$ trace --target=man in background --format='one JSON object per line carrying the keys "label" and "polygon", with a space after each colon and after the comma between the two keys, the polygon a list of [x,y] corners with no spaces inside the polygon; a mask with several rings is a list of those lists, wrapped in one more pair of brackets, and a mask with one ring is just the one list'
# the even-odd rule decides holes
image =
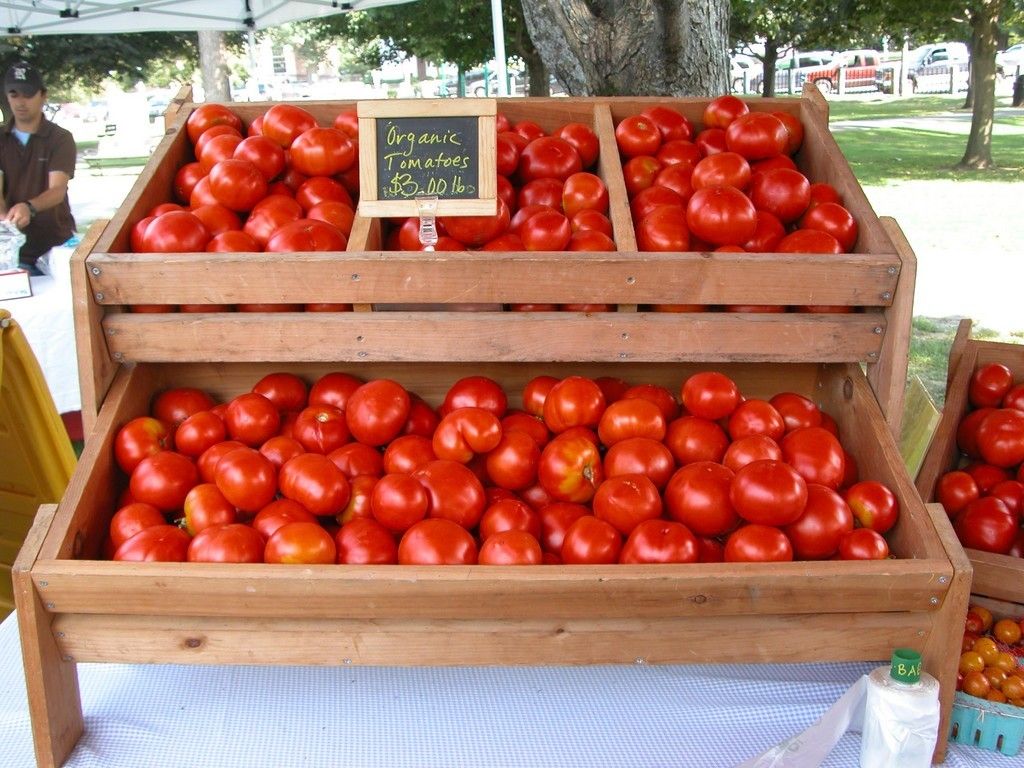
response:
{"label": "man in background", "polygon": [[5,75],[4,88],[12,114],[11,119],[0,127],[0,180],[3,186],[3,196],[0,217],[20,229],[27,238],[19,254],[20,267],[39,275],[36,260],[51,248],[68,240],[76,230],[68,196],[68,184],[74,173],[76,154],[74,138],[70,132],[48,120],[43,113],[47,90],[38,71],[27,62],[17,62],[10,67]]}

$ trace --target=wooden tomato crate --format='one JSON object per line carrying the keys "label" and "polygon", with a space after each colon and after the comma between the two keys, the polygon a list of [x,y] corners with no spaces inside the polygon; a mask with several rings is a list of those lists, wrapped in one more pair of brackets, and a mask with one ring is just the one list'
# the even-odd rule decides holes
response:
{"label": "wooden tomato crate", "polygon": [[[1006,343],[970,340],[971,320],[962,320],[949,354],[946,397],[942,415],[915,483],[923,500],[934,501],[937,481],[941,475],[959,466],[962,458],[956,443],[956,434],[959,423],[968,410],[968,388],[970,379],[977,366],[1000,361],[1013,371],[1015,381],[1024,381],[1024,346]],[[972,592],[978,595],[1024,605],[1024,559],[971,549],[966,549],[974,570]]]}
{"label": "wooden tomato crate", "polygon": [[708,366],[692,363],[359,362],[203,362],[138,364],[119,368],[65,497],[54,511],[41,515],[15,567],[18,608],[38,764],[59,765],[83,729],[75,666],[79,662],[306,665],[310,664],[473,665],[842,661],[885,659],[894,646],[921,649],[927,669],[943,682],[944,714],[949,715],[971,571],[940,507],[923,505],[916,493],[860,365],[728,363],[714,366],[735,379],[746,396],[765,397],[787,390],[808,395],[837,420],[844,444],[858,459],[861,475],[886,482],[901,500],[901,519],[888,537],[895,559],[857,562],[825,561],[760,564],[494,567],[320,566],[123,563],[96,559],[123,480],[112,459],[112,443],[118,426],[147,410],[153,394],[172,386],[197,386],[222,399],[246,391],[267,372],[286,369],[312,381],[330,370],[343,370],[365,378],[389,376],[437,406],[452,383],[469,374],[487,375],[502,383],[516,407],[524,384],[535,375],[605,374],[677,388],[687,376]]}
{"label": "wooden tomato crate", "polygon": [[[192,156],[183,126],[194,105],[183,103],[127,200],[107,226],[93,231],[73,258],[84,418],[89,426],[121,362],[286,360],[300,348],[306,360],[366,362],[393,360],[479,361],[674,361],[857,362],[867,365],[869,379],[894,434],[899,433],[916,267],[914,255],[894,220],[877,218],[827,128],[827,104],[812,87],[802,99],[750,99],[751,109],[798,113],[807,133],[796,162],[814,179],[834,184],[859,222],[860,236],[854,254],[637,253],[614,135],[614,121],[654,103],[674,105],[698,125],[706,99],[499,99],[499,110],[513,121],[531,119],[549,131],[571,120],[593,125],[602,143],[598,171],[609,188],[617,253],[383,252],[379,221],[357,217],[346,252],[277,254],[128,254],[129,230],[153,205],[170,199],[174,171]],[[357,311],[311,314],[300,312],[268,313],[132,314],[122,310],[132,304],[217,304],[306,302],[351,303]],[[604,303],[616,305],[617,312],[559,313],[372,311],[374,304],[456,304],[467,303]],[[717,312],[674,314],[642,310],[656,304],[850,305],[860,310],[850,314],[736,314]],[[324,125],[351,103],[302,102]],[[230,105],[247,124],[269,104]],[[550,333],[553,322],[566,332]]]}

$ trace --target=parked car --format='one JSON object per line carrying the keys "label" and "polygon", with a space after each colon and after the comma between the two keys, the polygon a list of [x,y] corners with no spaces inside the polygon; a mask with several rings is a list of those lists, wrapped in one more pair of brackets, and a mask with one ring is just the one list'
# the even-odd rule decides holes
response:
{"label": "parked car", "polygon": [[802,88],[803,82],[812,82],[825,96],[839,91],[842,76],[844,91],[870,91],[877,90],[876,73],[881,63],[881,54],[875,50],[860,49],[840,52],[826,66],[804,69],[798,72],[797,86]]}
{"label": "parked car", "polygon": [[763,66],[760,60],[752,56],[740,53],[735,53],[730,56],[730,79],[732,92],[743,92],[745,83],[749,86],[753,79],[762,73]]}
{"label": "parked car", "polygon": [[[775,86],[776,92],[788,89],[790,71],[794,70],[795,74],[794,81],[799,78],[801,72],[823,67],[829,65],[835,56],[834,51],[799,51],[796,56],[790,55],[779,57],[776,63]],[[763,93],[763,72],[759,72],[751,82],[751,92]]]}
{"label": "parked car", "polygon": [[997,52],[996,57],[997,71],[1001,76],[1008,77],[1015,77],[1019,74],[1024,74],[1024,42],[1009,47],[1003,51]]}
{"label": "parked car", "polygon": [[[948,79],[950,66],[956,67],[958,72],[963,72],[955,77],[957,90],[966,90],[968,77],[966,66],[970,58],[967,46],[961,42],[944,42],[924,45],[907,52],[906,60],[907,64],[906,76],[910,83],[912,91],[916,92],[930,78],[944,77]],[[876,73],[876,81],[878,89],[886,93],[893,93],[895,89],[895,80],[898,63],[881,66]]]}

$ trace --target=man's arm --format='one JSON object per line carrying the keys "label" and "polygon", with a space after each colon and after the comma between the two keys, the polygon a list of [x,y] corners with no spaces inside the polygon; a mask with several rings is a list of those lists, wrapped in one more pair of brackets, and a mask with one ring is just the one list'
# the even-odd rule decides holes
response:
{"label": "man's arm", "polygon": [[24,229],[38,212],[57,206],[66,196],[68,187],[69,175],[62,171],[50,171],[48,175],[48,188],[41,193],[28,200],[15,203],[6,213],[5,219],[12,223],[20,229]]}

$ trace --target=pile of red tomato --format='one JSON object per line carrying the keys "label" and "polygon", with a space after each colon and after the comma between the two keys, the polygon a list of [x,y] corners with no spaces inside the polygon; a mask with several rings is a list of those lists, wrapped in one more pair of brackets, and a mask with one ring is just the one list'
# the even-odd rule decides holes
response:
{"label": "pile of red tomato", "polygon": [[1024,617],[995,619],[991,611],[983,606],[972,604],[968,610],[958,667],[957,688],[970,695],[999,703],[1005,703],[1024,708],[1024,669],[1019,662],[1024,655],[1022,640],[1024,633]]}
{"label": "pile of red tomato", "polygon": [[697,134],[685,116],[667,106],[655,106],[619,121],[615,132],[639,248],[646,251],[732,251],[839,254],[852,251],[857,241],[858,225],[831,184],[811,183],[791,158],[803,141],[804,130],[799,118],[789,112],[751,112],[746,102],[728,94],[712,100],[704,108],[702,129]]}
{"label": "pile of red tomato", "polygon": [[1024,558],[1024,530],[1021,525],[1024,508],[1024,382],[1015,383],[1012,370],[1001,362],[980,365],[973,373],[968,388],[969,409],[957,426],[957,444],[965,459],[964,465],[941,475],[935,488],[935,499],[944,506],[964,547]]}
{"label": "pile of red tomato", "polygon": [[290,372],[269,373],[249,391],[219,405],[201,390],[181,386],[156,395],[149,414],[124,423],[114,438],[115,460],[129,480],[108,532],[107,555],[118,560],[439,564],[676,563],[888,558],[884,533],[897,522],[899,506],[894,494],[879,481],[858,479],[855,461],[840,444],[835,422],[809,399],[795,392],[780,392],[768,400],[743,397],[734,381],[720,372],[706,371],[689,376],[675,392],[658,384],[630,384],[614,377],[537,376],[524,385],[521,409],[510,408],[507,392],[491,378],[470,375],[453,383],[437,410],[390,378],[365,381],[343,372],[326,373],[311,385]]}

